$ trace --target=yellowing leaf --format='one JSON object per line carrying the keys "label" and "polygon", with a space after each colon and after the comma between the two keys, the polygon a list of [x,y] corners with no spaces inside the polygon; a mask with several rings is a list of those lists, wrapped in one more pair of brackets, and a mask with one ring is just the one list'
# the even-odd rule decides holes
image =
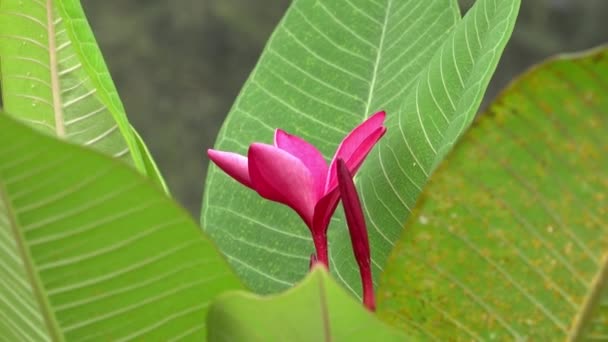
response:
{"label": "yellowing leaf", "polygon": [[379,290],[381,316],[399,326],[438,339],[485,340],[562,340],[568,336],[580,340],[601,340],[608,336],[608,160],[608,51],[604,49],[580,55],[565,56],[546,62],[523,75],[504,91],[481,117],[432,178],[391,257]]}

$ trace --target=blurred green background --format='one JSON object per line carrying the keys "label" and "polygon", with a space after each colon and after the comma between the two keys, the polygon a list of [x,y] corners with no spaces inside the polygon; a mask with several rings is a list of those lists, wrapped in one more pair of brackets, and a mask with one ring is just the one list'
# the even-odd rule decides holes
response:
{"label": "blurred green background", "polygon": [[[205,176],[208,164],[205,151],[212,146],[219,129],[242,85],[253,68],[268,37],[289,5],[290,0],[181,0],[165,1],[155,0],[107,1],[83,0],[83,5],[132,123],[143,136],[168,183],[173,195],[198,219]],[[556,53],[577,51],[608,42],[608,0],[522,0],[520,15],[513,35],[491,84],[485,102],[489,100],[516,75],[531,65]],[[472,4],[474,0],[461,0],[463,11]]]}

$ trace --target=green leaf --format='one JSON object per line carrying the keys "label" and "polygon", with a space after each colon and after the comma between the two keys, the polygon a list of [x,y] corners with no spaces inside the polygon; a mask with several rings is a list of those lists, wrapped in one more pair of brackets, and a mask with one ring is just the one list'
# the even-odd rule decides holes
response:
{"label": "green leaf", "polygon": [[205,238],[186,212],[169,199],[155,186],[124,164],[97,153],[35,132],[4,114],[0,114],[0,336],[10,341],[67,340],[119,340],[123,339],[166,340],[171,337],[202,339],[205,335],[204,319],[210,299],[222,291],[241,288],[239,282],[215,247]]}
{"label": "green leaf", "polygon": [[144,158],[144,163],[145,173],[152,180],[162,189],[168,194],[170,193],[167,185],[164,180],[160,171],[152,158],[150,153],[142,138],[135,129],[131,126],[131,130],[136,142],[139,149],[143,154],[145,156],[149,156]]}
{"label": "green leaf", "polygon": [[[519,0],[479,0],[464,19],[460,20],[456,1],[445,0],[423,1],[393,1],[352,0],[342,3],[333,1],[299,0],[294,3],[272,36],[259,63],[239,96],[218,137],[216,149],[245,153],[249,143],[256,141],[272,142],[273,128],[279,127],[303,137],[319,147],[329,159],[346,133],[376,110],[384,109],[388,112],[387,133],[355,179],[367,211],[375,277],[379,275],[412,206],[434,166],[472,120],[516,18]],[[259,293],[275,292],[292,284],[305,274],[313,248],[306,227],[292,211],[278,204],[263,201],[253,192],[245,189],[212,166],[208,175],[201,219],[210,235],[218,244],[247,285]],[[339,210],[329,229],[331,272],[355,294],[360,292],[359,277],[351,252],[343,215]]]}
{"label": "green leaf", "polygon": [[134,164],[138,170],[162,183],[160,175],[149,168],[154,165],[152,158],[133,132],[104,61],[78,0],[41,0],[37,1],[3,0],[0,4],[0,48],[2,91],[4,110],[43,132],[92,148]]}
{"label": "green leaf", "polygon": [[361,305],[353,300],[329,275],[324,269],[316,268],[296,287],[276,296],[264,297],[241,291],[224,294],[214,301],[210,307],[207,319],[209,341],[371,341],[408,341],[407,336],[383,323]]}
{"label": "green leaf", "polygon": [[509,86],[476,123],[432,178],[390,259],[379,289],[379,313],[388,320],[401,327],[427,334],[440,340],[562,340],[568,336],[575,340],[604,340],[608,335],[608,184],[606,176],[608,145],[606,133],[608,126],[608,49],[582,55],[562,57],[547,62],[526,73]]}

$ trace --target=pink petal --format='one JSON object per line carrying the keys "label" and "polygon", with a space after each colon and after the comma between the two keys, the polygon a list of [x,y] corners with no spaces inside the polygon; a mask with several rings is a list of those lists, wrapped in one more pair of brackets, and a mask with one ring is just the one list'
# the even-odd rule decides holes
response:
{"label": "pink petal", "polygon": [[308,169],[312,175],[315,187],[316,197],[318,200],[323,194],[328,170],[328,166],[323,156],[314,146],[303,139],[294,135],[289,134],[282,130],[278,129],[275,132],[274,142],[275,146],[283,150],[300,159]]}
{"label": "pink petal", "polygon": [[339,202],[340,196],[339,192],[336,187],[333,190],[326,194],[316,203],[314,211],[313,220],[312,230],[313,234],[326,234],[331,218],[336,209]]}
{"label": "pink petal", "polygon": [[[350,173],[355,174],[375,145],[383,135],[387,132],[385,127],[378,128],[368,136],[360,142],[356,149],[353,150],[348,159],[338,157],[338,159],[344,159],[347,167]],[[336,160],[332,160],[326,186],[326,191],[331,191],[337,187],[337,173]]]}
{"label": "pink petal", "polygon": [[248,153],[249,167],[249,172],[253,187],[261,196],[270,200],[282,203],[289,206],[299,214],[309,227],[311,226],[315,199],[314,181],[308,168],[296,157],[283,150],[271,145],[255,143],[250,146]]}
{"label": "pink petal", "polygon": [[375,311],[375,301],[374,296],[370,260],[370,249],[366,224],[361,205],[352,177],[345,163],[342,159],[337,159],[337,165],[339,189],[353,249],[355,258],[359,267],[362,283],[364,305],[371,311]]}
{"label": "pink petal", "polygon": [[[337,159],[340,158],[344,159],[351,170],[353,172],[349,162],[354,154],[363,154],[367,155],[377,140],[373,142],[367,151],[360,149],[360,146],[367,140],[370,135],[377,134],[378,129],[383,128],[384,121],[386,115],[384,111],[380,111],[369,118],[351,131],[341,142],[331,162],[330,167],[331,172],[334,173],[335,164]],[[334,175],[326,179],[326,192],[337,185]],[[333,178],[332,186],[330,186],[330,178]],[[382,136],[382,133],[378,139]]]}
{"label": "pink petal", "polygon": [[354,152],[367,137],[379,128],[384,126],[383,125],[386,114],[382,111],[373,115],[350,132],[341,142],[332,161],[333,164],[337,158],[341,158],[347,161]]}
{"label": "pink petal", "polygon": [[210,149],[207,152],[209,158],[219,167],[225,172],[239,182],[248,187],[251,187],[251,183],[248,170],[248,162],[247,158],[236,153],[226,152]]}

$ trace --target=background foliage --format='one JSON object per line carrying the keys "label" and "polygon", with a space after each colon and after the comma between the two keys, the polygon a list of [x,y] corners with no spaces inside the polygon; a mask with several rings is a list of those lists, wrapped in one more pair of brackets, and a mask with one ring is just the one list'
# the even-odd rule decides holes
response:
{"label": "background foliage", "polygon": [[[260,60],[236,101],[218,136],[216,148],[244,153],[252,141],[270,142],[273,127],[280,127],[313,143],[328,161],[341,139],[350,129],[376,110],[383,109],[389,113],[386,120],[387,134],[359,171],[355,180],[368,218],[372,265],[376,277],[380,274],[387,256],[402,229],[403,223],[432,168],[474,118],[490,78],[513,27],[519,5],[519,0],[479,0],[460,20],[456,1],[434,0],[422,3],[416,0],[374,2],[367,0],[344,2],[309,0],[299,0],[291,7],[273,34]],[[261,293],[276,291],[292,284],[305,274],[311,246],[304,225],[283,206],[274,205],[229,179],[216,168],[207,177],[201,222],[203,228],[227,257],[247,286]],[[339,210],[328,230],[330,270],[352,292],[359,293],[359,276],[353,260],[344,218]]]}
{"label": "background foliage", "polygon": [[[254,65],[267,38],[289,4],[289,0],[179,0],[170,2],[154,0],[100,2],[92,0],[83,0],[83,5],[127,111],[130,120],[142,135],[164,175],[173,194],[198,218],[201,195],[207,164],[203,151],[212,145],[220,125]],[[513,36],[504,54],[486,97],[490,99],[512,78],[531,64],[557,52],[581,50],[605,42],[608,38],[603,22],[608,10],[608,2],[601,0],[538,0],[523,2]],[[462,7],[467,8],[473,0],[461,0]]]}

